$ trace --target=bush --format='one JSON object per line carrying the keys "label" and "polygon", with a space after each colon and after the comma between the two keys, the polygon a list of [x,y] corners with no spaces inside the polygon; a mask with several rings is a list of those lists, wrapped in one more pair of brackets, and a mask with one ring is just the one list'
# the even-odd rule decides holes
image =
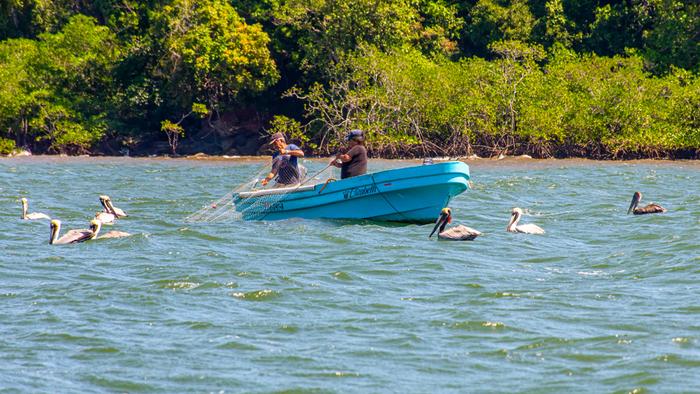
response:
{"label": "bush", "polygon": [[15,141],[7,138],[0,137],[0,155],[8,155],[13,153],[16,149]]}

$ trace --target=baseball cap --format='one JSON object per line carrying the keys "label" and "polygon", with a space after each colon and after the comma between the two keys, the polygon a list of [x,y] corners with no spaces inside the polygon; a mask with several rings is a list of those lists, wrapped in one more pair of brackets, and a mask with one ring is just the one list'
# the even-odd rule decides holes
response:
{"label": "baseball cap", "polygon": [[360,139],[360,140],[364,139],[364,134],[362,130],[356,129],[352,129],[346,136],[344,140],[349,141],[353,139]]}

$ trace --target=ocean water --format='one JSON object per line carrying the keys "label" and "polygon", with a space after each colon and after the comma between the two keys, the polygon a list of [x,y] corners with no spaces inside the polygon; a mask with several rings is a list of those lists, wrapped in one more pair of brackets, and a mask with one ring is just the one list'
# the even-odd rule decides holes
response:
{"label": "ocean water", "polygon": [[[188,223],[183,218],[259,173],[264,161],[213,161],[36,157],[0,160],[0,392],[250,392],[254,393],[403,392],[695,392],[700,391],[700,164],[691,162],[469,161],[474,187],[452,201],[454,224],[465,224],[485,233],[474,242],[440,242],[427,237],[433,225],[404,225],[318,220]],[[64,229],[84,228],[99,206],[97,195],[106,194],[130,215],[111,228],[132,233],[132,237],[58,246],[48,245],[49,227],[46,221],[20,221],[19,197],[28,197],[31,211],[42,211],[62,220]],[[635,190],[670,209],[667,214],[636,217],[625,213]],[[514,206],[525,209],[524,222],[540,224],[547,232],[540,236],[504,232]],[[372,161],[370,171],[417,164],[403,161]],[[311,174],[326,163],[309,161]]]}

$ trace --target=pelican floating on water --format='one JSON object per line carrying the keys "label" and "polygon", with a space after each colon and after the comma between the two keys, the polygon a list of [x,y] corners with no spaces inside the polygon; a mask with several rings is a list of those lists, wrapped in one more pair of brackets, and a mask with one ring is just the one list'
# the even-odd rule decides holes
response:
{"label": "pelican floating on water", "polygon": [[51,218],[47,215],[43,213],[27,213],[28,209],[28,202],[26,198],[21,198],[22,208],[22,219],[25,220],[34,220],[45,219],[50,220]]}
{"label": "pelican floating on water", "polygon": [[90,230],[93,235],[93,239],[119,238],[131,236],[131,234],[126,232],[118,231],[114,230],[100,236],[97,236],[101,229],[102,222],[94,218],[91,222]]}
{"label": "pelican floating on water", "polygon": [[477,236],[481,235],[481,232],[471,228],[461,225],[456,226],[445,230],[446,225],[451,222],[452,217],[450,208],[443,208],[429,237],[430,238],[438,229],[438,239],[443,240],[465,241],[470,240],[468,241],[474,240]]}
{"label": "pelican floating on water", "polygon": [[521,233],[532,234],[543,234],[546,232],[542,228],[534,224],[525,224],[517,225],[523,213],[522,209],[516,207],[512,209],[511,218],[506,230],[509,232]]}
{"label": "pelican floating on water", "polygon": [[104,201],[105,208],[109,210],[107,212],[114,214],[117,218],[126,217],[128,216],[123,210],[115,207],[114,206],[112,202],[110,197],[106,195],[101,195],[100,198],[101,201],[105,200]]}
{"label": "pelican floating on water", "polygon": [[93,238],[95,233],[90,229],[85,229],[69,230],[66,234],[59,238],[60,228],[61,230],[61,224],[60,220],[55,219],[50,221],[50,237],[49,244],[68,244],[84,242],[89,240]]}
{"label": "pelican floating on water", "polygon": [[632,213],[635,215],[640,215],[658,213],[664,213],[668,210],[655,203],[651,203],[643,207],[637,207],[642,198],[642,194],[638,191],[634,193],[630,206],[627,213]]}
{"label": "pelican floating on water", "polygon": [[99,198],[100,202],[105,211],[97,212],[94,219],[99,221],[103,224],[112,225],[117,216],[112,212],[105,198],[107,196],[100,196]]}

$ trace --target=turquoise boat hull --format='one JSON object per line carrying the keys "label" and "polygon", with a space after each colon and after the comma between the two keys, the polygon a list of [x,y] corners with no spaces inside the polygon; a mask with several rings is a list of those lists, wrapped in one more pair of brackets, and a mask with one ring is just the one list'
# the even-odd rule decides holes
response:
{"label": "turquoise boat hull", "polygon": [[237,211],[241,213],[244,220],[276,220],[292,218],[357,219],[419,223],[434,222],[440,212],[454,196],[461,194],[468,188],[470,176],[468,165],[457,161],[388,170],[321,184],[279,189],[271,189],[249,192],[242,192],[234,196],[233,200]]}

